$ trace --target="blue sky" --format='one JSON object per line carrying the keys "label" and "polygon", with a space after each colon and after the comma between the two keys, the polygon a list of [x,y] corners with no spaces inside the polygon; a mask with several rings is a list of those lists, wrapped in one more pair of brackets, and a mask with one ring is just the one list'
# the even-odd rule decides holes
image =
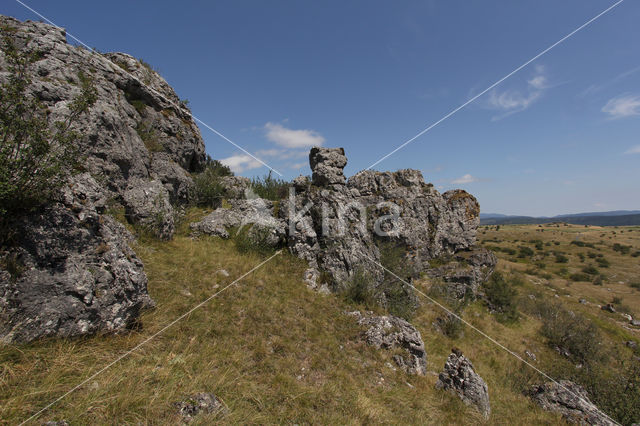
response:
{"label": "blue sky", "polygon": [[[349,176],[371,164],[615,2],[607,0],[465,1],[245,1],[121,1],[99,2],[28,0],[24,2],[99,51],[124,51],[151,63],[189,104],[195,115],[290,178],[310,172],[307,161],[308,145],[343,146],[350,161],[345,171]],[[440,190],[462,187],[477,196],[484,212],[537,215],[640,208],[640,2],[628,0],[374,168],[379,170],[418,169]],[[240,175],[264,175],[268,170],[201,125],[208,153],[233,165]],[[39,19],[14,0],[5,0],[0,12],[21,19]]]}

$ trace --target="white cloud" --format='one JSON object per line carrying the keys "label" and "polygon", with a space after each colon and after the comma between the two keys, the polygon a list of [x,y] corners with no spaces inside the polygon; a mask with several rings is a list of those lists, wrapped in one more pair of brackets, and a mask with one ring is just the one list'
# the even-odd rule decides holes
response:
{"label": "white cloud", "polygon": [[278,123],[267,122],[264,127],[266,131],[266,136],[268,140],[273,142],[280,146],[288,148],[305,148],[322,145],[325,140],[319,133],[313,130],[296,130],[287,128]]}
{"label": "white cloud", "polygon": [[535,75],[527,81],[527,87],[526,91],[514,90],[508,90],[500,91],[495,89],[491,91],[486,106],[490,109],[502,111],[502,114],[492,117],[492,121],[496,121],[518,112],[524,111],[542,96],[543,92],[550,87],[546,76],[544,67],[539,65],[535,69]]}
{"label": "white cloud", "polygon": [[623,95],[610,99],[602,109],[602,112],[609,114],[610,118],[615,119],[633,116],[640,115],[640,96],[636,95]]}
{"label": "white cloud", "polygon": [[290,166],[292,170],[293,169],[298,170],[308,166],[310,164],[307,162],[302,162],[300,163],[293,164]]}
{"label": "white cloud", "polygon": [[476,182],[478,181],[478,179],[470,174],[465,174],[465,175],[459,178],[455,179],[450,182],[453,184],[466,184]]}
{"label": "white cloud", "polygon": [[640,145],[636,145],[625,152],[625,154],[640,154]]}
{"label": "white cloud", "polygon": [[244,171],[249,170],[255,169],[264,166],[260,162],[250,156],[246,154],[239,154],[219,160],[220,162],[229,167],[235,173],[240,173]]}

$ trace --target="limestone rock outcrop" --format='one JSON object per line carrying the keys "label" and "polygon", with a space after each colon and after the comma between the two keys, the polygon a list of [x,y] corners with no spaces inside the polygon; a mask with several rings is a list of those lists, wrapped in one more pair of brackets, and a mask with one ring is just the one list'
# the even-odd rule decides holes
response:
{"label": "limestone rock outcrop", "polygon": [[447,390],[456,393],[465,404],[476,407],[487,419],[490,414],[490,405],[488,387],[482,378],[476,373],[470,360],[463,355],[459,350],[453,349],[446,362],[443,371],[439,374],[439,378],[436,384],[436,388]]}
{"label": "limestone rock outcrop", "polygon": [[134,326],[140,311],[154,305],[147,292],[147,279],[142,263],[128,244],[133,238],[124,227],[109,216],[100,214],[106,202],[98,183],[86,172],[76,177],[64,188],[57,201],[40,211],[22,217],[13,223],[15,244],[2,250],[2,257],[13,265],[0,270],[0,340],[4,343],[22,343],[45,337],[73,337],[101,332],[117,332]]}
{"label": "limestone rock outcrop", "polygon": [[544,409],[561,414],[568,422],[583,425],[596,425],[611,426],[616,424],[590,401],[586,392],[582,387],[568,380],[564,380],[559,382],[550,382],[533,387],[529,393],[532,399]]}
{"label": "limestone rock outcrop", "polygon": [[[206,158],[203,140],[189,110],[163,78],[147,64],[124,53],[111,53],[103,54],[67,44],[65,30],[41,22],[21,21],[0,15],[0,26],[14,29],[10,34],[15,46],[22,52],[39,52],[38,60],[31,65],[32,83],[27,90],[47,107],[50,122],[66,118],[69,110],[68,105],[78,93],[79,72],[89,75],[97,92],[97,100],[87,114],[80,117],[73,128],[84,137],[77,141],[79,153],[83,156],[82,166],[99,182],[106,197],[121,202],[126,192],[146,182],[156,180],[161,182],[166,193],[161,195],[175,203],[186,202],[193,183],[188,173],[200,170],[204,166]],[[171,227],[173,208],[169,203],[170,213],[158,229],[158,234],[165,234]],[[3,53],[0,57],[0,82],[6,78],[6,65]]]}
{"label": "limestone rock outcrop", "polygon": [[[174,231],[174,205],[189,202],[193,182],[189,173],[199,171],[205,164],[206,159],[203,140],[189,110],[163,78],[147,64],[123,53],[104,54],[68,44],[64,30],[47,24],[0,16],[0,29],[19,52],[38,55],[27,71],[31,80],[26,93],[38,99],[46,109],[50,125],[68,117],[70,103],[80,91],[80,74],[90,77],[98,98],[86,114],[80,116],[72,127],[81,137],[75,141],[80,157],[80,174],[74,175],[50,204],[35,212],[10,219],[11,238],[4,239],[0,251],[0,339],[4,342],[26,342],[43,337],[71,337],[94,333],[122,331],[134,325],[141,310],[154,305],[147,292],[147,279],[141,261],[129,246],[133,235],[105,212],[123,206],[129,221],[147,227],[160,238],[170,239]],[[0,48],[0,84],[9,78],[7,58]]]}
{"label": "limestone rock outcrop", "polygon": [[[310,155],[310,162],[313,173],[311,186],[299,178],[294,185],[296,192],[294,199],[284,200],[279,210],[280,217],[288,224],[287,242],[291,252],[306,260],[319,273],[308,275],[328,277],[328,282],[316,282],[311,286],[338,291],[347,284],[358,270],[366,271],[373,283],[380,283],[385,273],[383,252],[400,251],[406,265],[402,279],[407,280],[424,272],[435,277],[445,277],[457,287],[459,293],[471,292],[475,294],[479,284],[492,273],[497,260],[490,252],[474,249],[479,218],[479,205],[476,199],[465,191],[457,190],[440,193],[424,181],[420,171],[408,169],[392,172],[361,171],[344,182],[342,168],[348,163],[342,148],[312,148]],[[437,271],[429,265],[429,261],[441,257],[458,259],[456,266]]]}
{"label": "limestone rock outcrop", "polygon": [[425,375],[427,371],[427,355],[423,341],[420,332],[407,321],[391,315],[383,316],[364,315],[357,311],[348,314],[358,318],[358,324],[366,327],[363,337],[367,344],[376,348],[388,350],[401,349],[404,355],[397,354],[393,356],[394,362],[404,371],[409,374],[421,375]]}

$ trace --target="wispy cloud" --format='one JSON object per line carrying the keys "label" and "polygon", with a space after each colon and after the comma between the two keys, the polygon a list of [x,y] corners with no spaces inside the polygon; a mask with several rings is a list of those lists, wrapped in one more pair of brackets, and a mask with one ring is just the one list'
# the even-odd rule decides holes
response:
{"label": "wispy cloud", "polygon": [[618,75],[610,80],[602,84],[593,84],[588,87],[577,96],[581,97],[586,97],[590,95],[596,94],[604,89],[609,87],[630,76],[635,74],[640,71],[640,66],[638,66],[623,72]]}
{"label": "wispy cloud", "polygon": [[323,144],[325,140],[319,133],[313,130],[303,129],[296,130],[284,127],[282,124],[269,122],[264,125],[266,132],[266,136],[268,140],[275,143],[280,146],[287,148],[308,148],[314,146],[318,146]]}
{"label": "wispy cloud", "polygon": [[628,155],[636,154],[640,154],[640,145],[635,145],[637,146],[632,147],[628,150],[624,153]]}
{"label": "wispy cloud", "polygon": [[465,174],[465,175],[459,178],[455,179],[450,182],[453,184],[466,184],[476,182],[478,181],[478,179],[470,174]]}
{"label": "wispy cloud", "polygon": [[617,97],[610,99],[602,109],[602,112],[608,114],[611,119],[616,119],[639,115],[640,115],[640,96],[636,95],[622,95]]}
{"label": "wispy cloud", "polygon": [[491,90],[486,106],[490,109],[503,112],[496,116],[492,117],[492,121],[497,121],[517,112],[524,111],[537,101],[550,86],[543,66],[538,65],[535,70],[535,75],[527,81],[527,86],[526,90],[505,90],[501,91],[497,89]]}
{"label": "wispy cloud", "polygon": [[224,158],[219,161],[227,166],[235,173],[240,173],[245,171],[254,169],[262,167],[264,165],[259,162],[250,156],[245,154],[239,154]]}

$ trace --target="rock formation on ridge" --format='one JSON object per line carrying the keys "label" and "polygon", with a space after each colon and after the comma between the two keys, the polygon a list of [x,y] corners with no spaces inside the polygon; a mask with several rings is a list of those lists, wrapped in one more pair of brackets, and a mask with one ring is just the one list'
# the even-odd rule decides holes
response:
{"label": "rock formation on ridge", "polygon": [[[82,137],[76,141],[82,170],[74,175],[50,204],[36,211],[11,219],[12,239],[0,248],[0,339],[4,343],[25,342],[48,336],[71,337],[101,332],[115,332],[133,326],[141,310],[154,304],[147,293],[147,280],[142,263],[129,246],[132,235],[105,212],[121,204],[129,221],[147,227],[160,238],[170,239],[174,231],[174,205],[188,201],[193,183],[189,174],[202,168],[206,160],[203,140],[189,111],[169,85],[145,63],[123,53],[104,54],[67,44],[65,30],[46,24],[0,16],[0,30],[20,53],[39,53],[36,59],[29,67],[31,82],[26,92],[39,100],[46,109],[49,123],[64,119],[69,114],[69,104],[79,92],[79,72],[89,75],[97,92],[97,100],[86,114],[78,118],[73,127]],[[0,48],[0,82],[5,83],[9,75],[5,53]]]}

